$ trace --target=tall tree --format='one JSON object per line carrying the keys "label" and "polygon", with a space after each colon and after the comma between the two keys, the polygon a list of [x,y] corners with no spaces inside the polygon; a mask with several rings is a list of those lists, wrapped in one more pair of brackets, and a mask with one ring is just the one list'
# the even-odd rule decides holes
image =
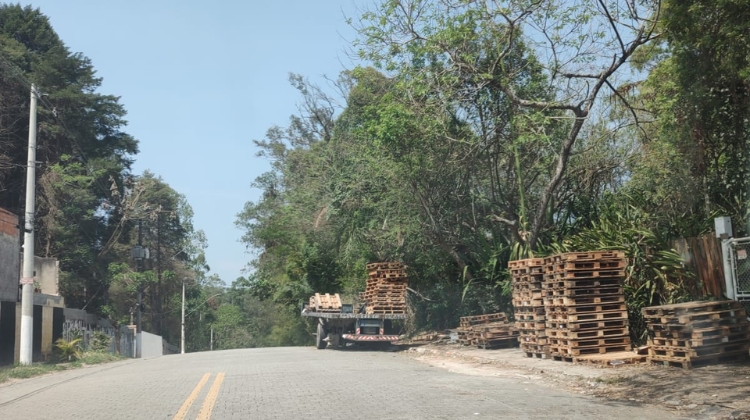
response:
{"label": "tall tree", "polygon": [[[101,253],[101,247],[108,242],[123,213],[117,201],[123,192],[123,182],[129,173],[133,155],[137,153],[137,141],[123,131],[125,111],[117,97],[96,92],[101,84],[89,59],[79,53],[71,53],[52,28],[47,18],[37,8],[0,4],[0,104],[2,111],[0,117],[0,205],[18,214],[23,214],[26,154],[28,133],[29,91],[31,81],[44,93],[38,111],[38,199],[36,249],[43,252],[43,256],[59,258],[63,272],[61,287],[71,304],[81,307],[88,305],[91,291],[99,289],[106,276],[108,262]],[[94,308],[103,302],[94,300]]]}
{"label": "tall tree", "polygon": [[[517,108],[529,114],[530,129],[550,126],[539,119],[559,119],[562,113],[569,123],[563,133],[541,132],[535,136],[550,139],[557,149],[555,158],[547,164],[547,174],[532,213],[513,220],[502,214],[497,220],[526,231],[522,238],[532,249],[537,246],[540,236],[549,225],[555,196],[566,177],[570,159],[585,122],[596,112],[595,104],[600,92],[606,88],[617,94],[615,75],[641,46],[647,44],[656,36],[655,27],[660,7],[658,2],[644,2],[591,0],[582,2],[544,1],[529,2],[525,1],[459,0],[438,1],[426,0],[388,0],[364,15],[365,24],[358,28],[361,36],[357,45],[361,54],[387,70],[409,75],[420,74],[439,82],[446,64],[461,70],[475,87],[492,86]],[[522,45],[527,45],[541,61],[549,88],[525,91],[518,88],[518,81],[523,75],[524,67],[507,66],[507,61]],[[517,169],[515,176],[523,182],[523,174]]]}

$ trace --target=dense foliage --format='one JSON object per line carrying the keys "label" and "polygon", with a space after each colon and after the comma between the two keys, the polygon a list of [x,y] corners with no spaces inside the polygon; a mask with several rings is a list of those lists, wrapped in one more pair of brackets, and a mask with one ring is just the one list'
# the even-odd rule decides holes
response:
{"label": "dense foliage", "polygon": [[644,334],[638,320],[640,307],[697,298],[702,290],[671,245],[675,239],[706,234],[719,213],[745,221],[747,209],[747,57],[741,44],[749,29],[743,18],[748,8],[738,1],[590,1],[382,0],[351,22],[360,34],[353,47],[365,65],[343,72],[334,85],[341,94],[335,97],[295,74],[289,80],[301,92],[301,112],[285,127],[272,127],[257,145],[274,168],[253,184],[264,192],[259,200],[248,203],[237,219],[248,248],[257,252],[253,274],[243,281],[243,294],[256,307],[276,308],[273,328],[254,333],[273,343],[297,343],[312,331],[294,317],[300,304],[313,292],[342,292],[351,297],[364,287],[366,261],[398,259],[408,264],[416,328],[454,327],[460,315],[509,309],[508,260],[566,250],[621,249],[630,258],[626,290],[636,340]]}

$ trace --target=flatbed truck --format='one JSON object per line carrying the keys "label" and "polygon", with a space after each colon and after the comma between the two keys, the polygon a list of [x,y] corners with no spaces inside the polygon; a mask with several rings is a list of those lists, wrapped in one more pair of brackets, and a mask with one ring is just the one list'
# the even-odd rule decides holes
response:
{"label": "flatbed truck", "polygon": [[351,305],[344,304],[339,311],[316,312],[307,306],[303,307],[301,315],[304,317],[313,318],[317,320],[316,345],[317,349],[324,349],[330,345],[333,348],[343,347],[348,343],[391,343],[396,341],[400,338],[394,325],[395,322],[406,320],[407,314],[376,314],[354,313]]}

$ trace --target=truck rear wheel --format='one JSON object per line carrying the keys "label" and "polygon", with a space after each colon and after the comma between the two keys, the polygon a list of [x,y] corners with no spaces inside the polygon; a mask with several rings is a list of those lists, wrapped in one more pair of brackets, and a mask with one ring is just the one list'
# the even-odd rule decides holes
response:
{"label": "truck rear wheel", "polygon": [[327,345],[327,343],[324,339],[326,335],[325,332],[323,325],[320,321],[317,326],[316,343],[317,350],[318,349],[325,349]]}

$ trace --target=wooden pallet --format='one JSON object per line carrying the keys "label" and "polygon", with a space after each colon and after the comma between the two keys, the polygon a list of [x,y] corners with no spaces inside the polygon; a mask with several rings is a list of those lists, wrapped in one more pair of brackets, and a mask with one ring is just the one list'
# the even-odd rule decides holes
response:
{"label": "wooden pallet", "polygon": [[615,285],[595,287],[575,288],[553,287],[557,284],[553,281],[545,283],[544,294],[547,296],[563,296],[573,298],[582,297],[599,296],[623,294],[625,289],[619,284]]}
{"label": "wooden pallet", "polygon": [[700,301],[677,304],[665,305],[642,308],[642,314],[644,318],[649,319],[654,318],[658,319],[665,316],[671,316],[680,315],[688,313],[705,312],[711,312],[719,310],[732,309],[743,309],[742,305],[739,301],[725,300],[723,301]]}
{"label": "wooden pallet", "polygon": [[309,306],[313,311],[318,312],[340,312],[342,307],[341,300],[339,294],[324,294],[316,293],[310,297]]}
{"label": "wooden pallet", "polygon": [[515,284],[522,283],[527,283],[534,287],[541,289],[544,282],[545,281],[544,276],[540,275],[524,275],[520,276],[513,276],[511,281]]}
{"label": "wooden pallet", "polygon": [[569,322],[598,321],[602,321],[612,319],[618,319],[627,318],[627,310],[616,310],[618,311],[600,312],[595,312],[576,314],[552,312],[548,312],[547,317],[547,321],[560,322],[564,321]]}
{"label": "wooden pallet", "polygon": [[662,347],[679,347],[692,348],[722,344],[742,342],[748,342],[750,339],[750,335],[745,332],[732,335],[710,337],[698,339],[686,339],[664,338],[655,337],[648,340],[648,344],[651,346]]}
{"label": "wooden pallet", "polygon": [[542,312],[543,313],[516,313],[515,317],[517,321],[529,322],[530,321],[542,321],[542,322],[546,320],[546,313]]}
{"label": "wooden pallet", "polygon": [[585,288],[589,289],[593,288],[610,287],[621,287],[623,282],[623,277],[598,277],[596,278],[578,278],[574,279],[570,278],[555,278],[553,281],[547,280],[547,288],[569,289],[578,288]]}
{"label": "wooden pallet", "polygon": [[461,317],[459,320],[461,326],[468,326],[484,324],[500,322],[507,322],[509,317],[504,313],[495,313],[491,314],[487,314],[471,316]]}
{"label": "wooden pallet", "polygon": [[614,336],[625,336],[629,335],[629,327],[618,327],[620,328],[606,329],[599,329],[576,331],[565,329],[552,329],[554,328],[547,329],[547,334],[549,337],[553,337],[565,339],[584,339],[605,337]]}
{"label": "wooden pallet", "polygon": [[574,321],[570,321],[566,319],[546,320],[546,328],[553,328],[564,329],[572,331],[581,331],[625,327],[629,326],[629,320],[625,313],[619,318],[613,318],[604,320]]}
{"label": "wooden pallet", "polygon": [[611,312],[627,312],[627,307],[625,303],[616,302],[618,303],[609,303],[589,304],[575,305],[553,306],[549,309],[552,312],[563,314],[572,315]]}
{"label": "wooden pallet", "polygon": [[375,308],[367,307],[366,310],[366,314],[405,314],[406,312],[405,308]]}
{"label": "wooden pallet", "polygon": [[558,296],[551,296],[544,297],[544,302],[545,306],[575,306],[584,305],[605,304],[624,303],[624,294],[618,293],[619,294],[597,295],[588,295],[576,297]]}
{"label": "wooden pallet", "polygon": [[569,356],[577,356],[591,354],[601,354],[610,352],[629,351],[631,347],[630,343],[626,344],[600,345],[588,347],[569,347],[550,345],[550,351],[552,355]]}
{"label": "wooden pallet", "polygon": [[568,349],[577,348],[584,348],[602,346],[600,347],[615,345],[630,345],[630,339],[629,335],[619,335],[617,336],[595,337],[580,338],[558,337],[550,338],[550,345],[552,346],[570,348]]}
{"label": "wooden pallet", "polygon": [[532,306],[514,307],[514,311],[516,315],[521,314],[545,314],[546,312],[545,308],[542,304],[542,306]]}
{"label": "wooden pallet", "polygon": [[477,340],[476,346],[480,348],[487,350],[492,349],[518,347],[518,342],[516,336],[511,338],[503,339]]}
{"label": "wooden pallet", "polygon": [[747,352],[750,347],[750,343],[746,341],[737,343],[723,343],[692,348],[686,347],[669,347],[653,346],[649,347],[649,357],[661,357],[675,359],[697,359],[705,357],[717,356],[723,354],[741,352]]}
{"label": "wooden pallet", "polygon": [[750,332],[750,323],[741,323],[733,325],[725,326],[720,326],[712,328],[702,329],[684,328],[680,329],[654,330],[649,327],[649,335],[654,338],[692,339],[699,339],[720,337],[724,337],[737,334]]}
{"label": "wooden pallet", "polygon": [[386,269],[384,270],[393,269],[399,269],[404,270],[408,267],[402,263],[398,262],[373,262],[367,264],[366,267],[367,270],[370,271],[381,269]]}
{"label": "wooden pallet", "polygon": [[648,360],[646,355],[639,355],[631,351],[622,351],[620,352],[614,351],[601,354],[593,354],[574,357],[574,362],[580,364],[588,364],[609,367],[623,365],[630,365],[640,363],[644,363]]}
{"label": "wooden pallet", "polygon": [[551,258],[555,261],[561,261],[565,262],[572,261],[593,260],[595,261],[613,259],[625,259],[625,254],[621,251],[594,251],[590,252],[572,252],[559,254]]}
{"label": "wooden pallet", "polygon": [[700,359],[691,359],[687,360],[681,359],[656,359],[649,357],[648,359],[649,363],[667,366],[683,368],[696,368],[714,364],[740,362],[745,362],[748,358],[748,352],[738,352],[731,354],[726,354],[702,358]]}
{"label": "wooden pallet", "polygon": [[668,324],[649,324],[649,331],[679,331],[702,330],[718,329],[724,327],[738,327],[747,324],[747,320],[744,318],[728,317],[729,318],[711,319],[694,321],[689,324],[682,324],[678,323]]}
{"label": "wooden pallet", "polygon": [[623,259],[605,259],[603,260],[574,260],[555,262],[551,264],[552,270],[555,271],[582,271],[601,270],[620,269],[624,269],[626,265],[626,261]]}
{"label": "wooden pallet", "polygon": [[747,316],[744,309],[727,309],[725,310],[721,310],[710,312],[693,313],[676,316],[667,316],[661,317],[661,323],[665,324],[674,323],[695,325],[695,324],[709,321],[713,321],[725,319],[729,319],[746,318]]}

